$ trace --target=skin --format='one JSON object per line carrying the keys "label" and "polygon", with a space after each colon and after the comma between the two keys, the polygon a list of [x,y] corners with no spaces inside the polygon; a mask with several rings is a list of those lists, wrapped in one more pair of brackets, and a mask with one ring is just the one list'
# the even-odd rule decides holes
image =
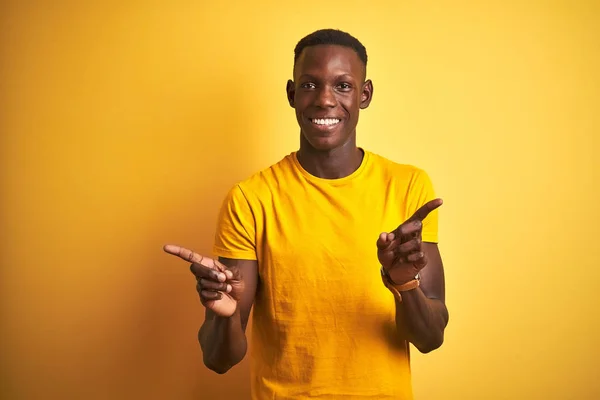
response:
{"label": "skin", "polygon": [[[286,91],[290,106],[294,108],[301,133],[298,160],[309,173],[321,178],[332,179],[348,176],[360,166],[364,154],[356,145],[356,128],[361,110],[369,106],[373,93],[373,83],[366,79],[366,67],[353,50],[342,46],[320,45],[305,48],[294,66],[294,79],[287,82]],[[426,204],[393,232],[383,232],[376,240],[376,249],[379,260],[395,284],[401,284],[412,280],[418,272],[421,278],[419,287],[402,293],[402,301],[396,300],[396,322],[408,335],[408,339],[420,352],[427,353],[441,346],[448,321],[448,311],[445,305],[445,297],[443,264],[437,244],[421,242],[422,222],[429,212],[441,205],[441,199],[436,199]],[[205,366],[222,375],[243,359],[247,351],[246,327],[259,282],[257,261],[220,258],[216,261],[176,245],[165,245],[164,251],[191,263],[190,269],[197,281],[197,290],[206,312],[205,320],[198,334]],[[317,126],[313,119],[334,118],[340,120],[335,126],[326,128]]]}
{"label": "skin", "polygon": [[221,258],[217,261],[200,255],[191,250],[175,245],[165,245],[164,251],[192,263],[190,269],[197,281],[196,288],[202,304],[205,308],[205,320],[198,333],[198,338],[203,354],[203,361],[206,367],[220,374],[224,374],[243,359],[247,351],[247,339],[245,333],[251,309],[256,293],[258,281],[258,263],[253,260],[238,260]]}
{"label": "skin", "polygon": [[392,232],[381,234],[376,242],[379,261],[388,274],[394,284],[401,285],[414,279],[416,275],[420,274],[420,286],[412,290],[401,292],[402,299],[396,298],[396,322],[399,329],[403,326],[407,328],[408,339],[421,353],[428,353],[440,347],[444,339],[444,331],[448,323],[449,315],[445,302],[445,288],[443,264],[437,243],[422,242],[422,231],[423,221],[429,213],[442,205],[442,199],[435,199],[425,204],[411,217]]}
{"label": "skin", "polygon": [[[356,145],[356,128],[359,117],[359,110],[367,108],[371,101],[374,87],[370,80],[365,80],[366,69],[364,65],[354,50],[345,47],[320,45],[305,49],[296,62],[294,69],[294,81],[288,80],[286,90],[289,104],[294,109],[301,132],[300,139],[300,148],[297,155],[299,162],[310,173],[321,178],[334,179],[349,175],[361,165],[363,155]],[[327,132],[321,131],[311,122],[311,118],[337,117],[341,121],[335,128]]]}

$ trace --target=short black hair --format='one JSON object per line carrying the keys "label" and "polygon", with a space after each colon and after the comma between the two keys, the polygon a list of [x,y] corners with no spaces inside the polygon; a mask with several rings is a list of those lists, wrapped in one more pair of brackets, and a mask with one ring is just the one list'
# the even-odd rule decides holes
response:
{"label": "short black hair", "polygon": [[307,47],[319,45],[337,45],[354,49],[366,68],[368,58],[365,46],[356,38],[348,33],[335,29],[321,29],[310,34],[301,39],[297,44],[294,50],[294,65],[295,65],[303,50]]}

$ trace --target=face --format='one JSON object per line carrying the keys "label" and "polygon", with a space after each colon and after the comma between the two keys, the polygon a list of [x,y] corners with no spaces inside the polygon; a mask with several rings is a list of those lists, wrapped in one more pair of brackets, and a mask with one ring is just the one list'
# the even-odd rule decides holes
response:
{"label": "face", "polygon": [[367,108],[372,98],[373,87],[370,80],[365,81],[365,66],[353,49],[342,46],[332,45],[319,45],[305,48],[298,59],[294,71],[294,81],[288,81],[287,92],[289,103],[295,109],[296,115],[304,140],[314,148],[321,151],[331,150],[342,146],[355,138],[360,109]]}

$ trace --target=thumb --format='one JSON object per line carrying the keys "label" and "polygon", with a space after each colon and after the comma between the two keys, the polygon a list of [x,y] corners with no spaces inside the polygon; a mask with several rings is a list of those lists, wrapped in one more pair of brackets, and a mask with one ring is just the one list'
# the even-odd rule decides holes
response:
{"label": "thumb", "polygon": [[382,250],[388,247],[389,245],[393,240],[395,236],[393,233],[385,233],[385,232],[380,234],[378,239],[377,242],[377,247]]}

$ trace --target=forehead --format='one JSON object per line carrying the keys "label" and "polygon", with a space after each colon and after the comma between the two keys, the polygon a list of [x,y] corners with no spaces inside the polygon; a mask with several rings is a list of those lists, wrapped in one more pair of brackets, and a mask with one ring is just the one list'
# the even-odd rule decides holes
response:
{"label": "forehead", "polygon": [[296,62],[294,73],[295,78],[304,75],[309,75],[319,77],[346,75],[352,75],[356,80],[364,79],[365,71],[365,67],[358,55],[352,48],[336,45],[317,45],[307,47],[303,50]]}

